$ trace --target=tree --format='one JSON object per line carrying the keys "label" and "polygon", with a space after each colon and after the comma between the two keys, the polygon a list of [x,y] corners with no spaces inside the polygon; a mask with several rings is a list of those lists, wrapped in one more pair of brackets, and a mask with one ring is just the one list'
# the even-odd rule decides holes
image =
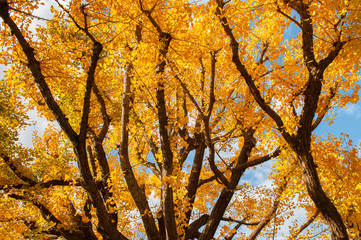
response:
{"label": "tree", "polygon": [[[255,239],[262,235],[268,238],[282,233],[281,227],[297,208],[305,209],[309,217],[304,224],[292,226],[289,237],[296,238],[307,227],[306,238],[326,224],[327,230],[319,233],[319,238],[346,239],[360,237],[360,161],[357,148],[344,136],[340,139],[333,136],[326,138],[319,137],[313,132],[323,121],[333,118],[330,110],[358,101],[360,16],[359,1],[226,1],[218,0],[206,2],[170,1],[71,1],[65,4],[57,0],[52,8],[53,18],[31,32],[32,11],[42,4],[37,1],[11,2],[0,0],[0,14],[2,21],[3,62],[11,65],[5,76],[10,90],[9,99],[28,108],[18,110],[23,116],[25,109],[34,108],[51,123],[42,136],[33,136],[33,148],[25,149],[16,144],[13,151],[1,146],[1,208],[8,210],[1,220],[1,232],[5,238],[20,238],[109,239]],[[255,185],[244,180],[246,171],[267,172],[272,187]],[[272,172],[264,171],[272,160]]]}

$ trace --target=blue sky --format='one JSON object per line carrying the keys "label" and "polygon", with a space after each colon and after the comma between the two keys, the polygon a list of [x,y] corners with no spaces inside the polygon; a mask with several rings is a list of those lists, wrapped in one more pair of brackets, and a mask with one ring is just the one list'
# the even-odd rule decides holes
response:
{"label": "blue sky", "polygon": [[349,134],[350,138],[354,143],[359,145],[361,141],[361,129],[360,125],[361,119],[361,105],[360,101],[356,104],[348,104],[346,108],[337,109],[334,111],[337,115],[333,124],[330,125],[326,122],[322,122],[315,132],[317,134],[326,137],[330,134],[334,134],[337,138],[342,133]]}

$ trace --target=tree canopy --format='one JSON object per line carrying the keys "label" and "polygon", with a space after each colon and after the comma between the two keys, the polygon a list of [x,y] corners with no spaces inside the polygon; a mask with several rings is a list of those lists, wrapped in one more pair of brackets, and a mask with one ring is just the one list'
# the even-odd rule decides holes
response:
{"label": "tree canopy", "polygon": [[[320,124],[331,124],[336,115],[332,111],[358,101],[361,46],[361,2],[357,0],[257,0],[253,1],[227,0],[194,1],[172,0],[151,0],[55,1],[51,7],[52,17],[47,20],[33,12],[43,5],[43,1],[16,1],[0,0],[1,32],[0,63],[8,66],[0,85],[0,210],[0,236],[4,239],[67,239],[71,240],[162,239],[287,239],[361,239],[361,165],[359,149],[347,136],[319,136],[314,132]],[[33,134],[33,147],[26,148],[17,140],[18,133],[27,123],[26,111],[34,109],[49,122],[44,134]],[[251,176],[264,175],[268,184],[257,184]],[[304,209],[306,216],[289,223],[299,209]],[[40,19],[44,23],[35,28],[32,21]]]}

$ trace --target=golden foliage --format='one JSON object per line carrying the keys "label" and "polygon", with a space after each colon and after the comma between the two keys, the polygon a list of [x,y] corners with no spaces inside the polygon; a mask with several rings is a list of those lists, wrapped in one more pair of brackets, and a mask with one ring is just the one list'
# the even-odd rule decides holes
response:
{"label": "golden foliage", "polygon": [[[0,0],[0,14],[2,18],[0,63],[8,65],[0,86],[0,198],[0,238],[5,239],[44,239],[52,235],[67,239],[80,239],[85,236],[91,239],[151,239],[152,228],[160,236],[164,230],[170,239],[171,225],[179,239],[194,238],[199,230],[201,239],[246,239],[251,233],[265,238],[296,233],[300,238],[309,236],[329,222],[317,213],[306,233],[297,230],[303,223],[292,225],[288,231],[283,229],[300,209],[304,209],[309,219],[315,214],[315,199],[308,197],[302,158],[308,156],[314,162],[322,188],[340,215],[351,238],[361,236],[361,169],[359,149],[346,135],[319,137],[312,131],[328,117],[331,122],[334,117],[331,111],[358,101],[361,47],[360,42],[360,1],[221,1],[146,0],[56,1],[51,7],[52,17],[34,28],[34,11],[44,4],[40,1],[8,1]],[[42,135],[33,134],[33,148],[25,149],[17,141],[17,135],[26,123],[26,111],[34,109],[50,123]],[[252,176],[268,176],[267,184],[261,186]],[[319,236],[328,238],[335,233],[333,229],[328,229]],[[316,80],[320,87],[316,95],[309,94],[314,88]],[[198,219],[204,223],[190,233]],[[302,156],[301,145],[310,148]],[[24,48],[24,41],[31,45],[31,50]],[[315,109],[306,107],[308,102],[314,103]],[[10,22],[7,11],[19,31]]]}

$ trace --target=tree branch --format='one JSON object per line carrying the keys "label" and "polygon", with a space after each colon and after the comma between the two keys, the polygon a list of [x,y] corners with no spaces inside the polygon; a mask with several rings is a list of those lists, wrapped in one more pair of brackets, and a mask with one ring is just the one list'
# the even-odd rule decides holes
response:
{"label": "tree branch", "polygon": [[184,91],[187,95],[198,111],[198,113],[201,117],[202,119],[206,119],[206,117],[203,112],[201,106],[203,105],[199,106],[199,105],[194,97],[190,92],[187,86],[186,85],[176,73],[173,64],[169,64],[170,67],[173,73],[174,78],[177,80],[183,89]]}
{"label": "tree branch", "polygon": [[196,198],[196,194],[199,187],[199,180],[203,164],[204,155],[206,146],[204,142],[204,138],[202,133],[196,133],[195,135],[195,139],[198,145],[195,151],[195,153],[191,170],[187,187],[187,198],[189,199],[189,203],[190,205],[188,211],[186,211],[186,219],[187,223],[189,223],[193,208],[193,204],[194,204]]}
{"label": "tree branch", "polygon": [[[165,68],[167,55],[170,44],[172,40],[172,35],[163,31],[160,26],[152,16],[151,13],[153,10],[149,11],[144,9],[141,0],[139,0],[141,11],[146,15],[148,19],[157,31],[159,42],[158,52],[156,68],[157,88],[156,92],[158,123],[159,132],[162,155],[163,155],[162,176],[164,178],[171,176],[173,171],[173,154],[170,143],[170,138],[168,134],[168,121],[165,98],[165,89],[164,76],[163,76]],[[177,240],[178,236],[176,229],[173,195],[173,190],[169,183],[166,181],[162,187],[162,201],[164,213],[164,218],[167,238]],[[153,8],[154,10],[155,4]]]}
{"label": "tree branch", "polygon": [[228,187],[224,188],[221,192],[212,210],[209,218],[206,225],[203,230],[201,235],[199,239],[202,240],[208,240],[214,237],[214,235],[218,227],[222,217],[224,214],[231,200],[238,185],[240,179],[244,172],[245,171],[236,171],[236,169],[242,164],[247,162],[251,152],[254,147],[255,147],[256,143],[254,136],[255,130],[250,128],[245,130],[244,135],[244,143],[240,153],[237,159],[236,167],[232,171]]}
{"label": "tree branch", "polygon": [[217,177],[218,176],[214,175],[210,177],[205,179],[200,179],[198,183],[198,187],[199,187],[205,184],[213,181],[217,179]]}
{"label": "tree branch", "polygon": [[215,101],[214,89],[215,85],[216,73],[216,64],[217,60],[216,57],[217,51],[213,51],[215,52],[211,52],[211,71],[210,88],[209,99],[209,103],[205,120],[208,122],[212,114],[213,108]]}
{"label": "tree branch", "polygon": [[6,0],[0,0],[0,16],[9,27],[17,39],[23,50],[27,58],[28,62],[28,66],[37,85],[47,105],[53,114],[62,129],[66,134],[72,143],[75,144],[78,140],[78,136],[74,130],[69,123],[67,118],[60,108],[58,104],[55,100],[46,82],[41,70],[40,63],[35,57],[34,50],[29,44],[16,24],[12,19],[9,14],[9,6]]}
{"label": "tree branch", "polygon": [[111,120],[108,114],[107,115],[107,110],[105,102],[96,84],[94,82],[93,84],[93,88],[92,88],[94,95],[95,95],[100,107],[101,112],[103,120],[103,124],[100,133],[98,134],[98,138],[101,143],[104,139],[109,129],[110,122]]}
{"label": "tree branch", "polygon": [[185,239],[192,239],[197,236],[198,238],[198,230],[207,223],[208,219],[209,219],[209,215],[207,214],[203,214],[205,215],[202,215],[196,220],[191,223],[188,228],[185,237]]}
{"label": "tree branch", "polygon": [[253,160],[252,160],[240,165],[236,170],[239,171],[245,171],[247,168],[255,166],[261,164],[278,156],[281,152],[281,148],[279,147],[271,153]]}
{"label": "tree branch", "polygon": [[[89,127],[88,132],[90,136],[93,147],[100,171],[101,180],[98,185],[98,189],[99,189],[102,195],[108,209],[117,209],[115,202],[113,200],[113,194],[111,190],[113,184],[110,175],[110,169],[102,142],[103,139],[99,139]],[[113,224],[117,226],[118,219],[118,215],[117,211],[113,211],[115,212],[109,213]],[[90,162],[92,165],[92,159],[90,156]],[[91,165],[93,170],[95,166]],[[89,154],[89,148],[87,148]],[[90,153],[91,155],[91,150]],[[96,167],[95,170],[96,172]]]}
{"label": "tree branch", "polygon": [[41,183],[25,184],[14,184],[0,185],[0,190],[17,189],[27,189],[34,186],[42,188],[50,188],[54,186],[82,186],[81,181],[79,180],[74,181],[58,180],[54,179],[56,180],[52,180],[45,182]]}
{"label": "tree branch", "polygon": [[155,221],[153,217],[145,194],[143,190],[139,185],[134,174],[129,158],[129,153],[128,149],[129,145],[129,132],[128,128],[130,113],[130,102],[131,86],[131,82],[133,67],[132,63],[128,63],[125,67],[123,83],[124,82],[122,102],[121,129],[121,138],[120,143],[118,146],[118,153],[120,160],[121,166],[128,188],[135,203],[141,215],[142,220],[148,237],[152,240],[161,239],[160,234],[156,226]]}
{"label": "tree branch", "polygon": [[97,66],[98,61],[103,48],[102,44],[96,41],[94,44],[93,49],[93,53],[91,59],[91,63],[88,71],[86,84],[86,88],[84,97],[83,110],[83,114],[81,120],[79,136],[79,140],[80,142],[85,141],[87,133],[88,127],[88,121],[90,110],[90,103],[91,93],[94,81],[96,68]]}
{"label": "tree branch", "polygon": [[[15,174],[15,175],[23,181],[33,186],[37,184],[37,182],[26,176],[13,164],[12,160],[10,160],[10,157],[5,154],[1,152],[0,151],[0,157],[3,158],[4,161],[10,168]],[[0,150],[1,151],[1,148]]]}
{"label": "tree branch", "polygon": [[251,93],[256,101],[259,105],[275,122],[279,130],[286,140],[293,141],[292,137],[286,130],[283,122],[281,118],[266,102],[261,95],[259,90],[256,86],[252,77],[247,70],[244,64],[240,61],[239,54],[239,45],[228,22],[228,21],[224,14],[221,13],[224,11],[224,4],[221,0],[217,0],[218,7],[216,10],[216,14],[218,17],[225,32],[230,40],[230,46],[232,50],[232,59],[237,69],[245,80],[249,88]]}
{"label": "tree branch", "polygon": [[330,94],[327,98],[326,100],[327,102],[325,108],[318,114],[317,118],[313,123],[311,129],[311,131],[315,130],[322,121],[324,117],[328,111],[331,107],[331,100],[336,96],[337,90],[337,85],[335,88],[331,88],[330,90]]}
{"label": "tree branch", "polygon": [[253,226],[257,225],[261,222],[260,221],[254,222],[248,222],[246,221],[247,217],[246,218],[242,220],[238,220],[228,217],[229,218],[223,217],[220,219],[223,221],[229,221],[237,223],[242,225]]}
{"label": "tree branch", "polygon": [[[62,225],[62,223],[56,216],[52,214],[53,213],[42,204],[38,201],[30,200],[25,197],[14,193],[11,193],[7,195],[13,199],[20,200],[30,202],[36,207],[39,209],[44,219],[48,221],[48,222],[52,222],[56,224],[56,226],[58,225]],[[82,238],[77,238],[76,235],[77,232],[72,233],[69,231],[62,228],[57,228],[60,234],[66,238],[69,239],[75,239],[79,240]]]}
{"label": "tree branch", "polygon": [[285,189],[288,183],[288,180],[285,180],[285,183],[281,185],[276,194],[276,198],[275,199],[272,207],[270,210],[266,215],[259,223],[256,227],[248,237],[247,240],[255,240],[260,232],[262,231],[265,226],[269,223],[276,212],[278,208],[280,201],[280,197]]}
{"label": "tree branch", "polygon": [[97,178],[97,168],[94,157],[92,152],[92,148],[89,146],[87,146],[87,152],[89,159],[92,172],[93,177],[96,178]]}
{"label": "tree branch", "polygon": [[316,219],[320,212],[320,211],[318,208],[309,219],[308,217],[308,220],[292,233],[290,237],[289,236],[288,240],[296,239],[299,234],[304,230]]}
{"label": "tree branch", "polygon": [[290,16],[289,15],[282,11],[278,4],[277,5],[277,12],[278,12],[288,19],[289,20],[296,24],[296,26],[297,26],[302,30],[303,28],[301,24],[296,20],[294,19]]}

